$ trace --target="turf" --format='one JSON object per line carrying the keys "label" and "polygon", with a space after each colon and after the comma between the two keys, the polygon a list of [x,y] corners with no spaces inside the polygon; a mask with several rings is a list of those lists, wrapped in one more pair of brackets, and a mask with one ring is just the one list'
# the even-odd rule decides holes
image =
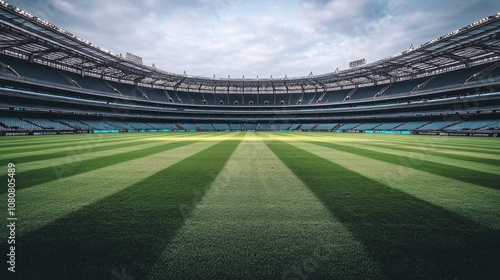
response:
{"label": "turf", "polygon": [[363,243],[371,254],[383,267],[384,275],[394,279],[415,279],[446,278],[456,274],[469,279],[484,273],[492,277],[496,271],[493,267],[499,262],[490,256],[498,256],[498,249],[490,246],[500,246],[499,233],[471,221],[402,192],[388,188],[382,184],[343,167],[285,143],[268,142],[269,146],[280,158],[313,192],[340,221],[345,224],[355,237]]}
{"label": "turf", "polygon": [[[146,274],[150,265],[179,228],[202,196],[210,182],[215,178],[238,143],[237,141],[225,140],[154,174],[112,195],[86,206],[19,238],[20,248],[19,255],[25,255],[19,262],[19,267],[30,267],[30,269],[20,269],[18,275],[24,279],[94,279],[98,277],[106,277],[113,268],[125,266],[139,274]],[[48,265],[49,263],[65,265]]]}
{"label": "turf", "polygon": [[[1,279],[169,279],[497,279],[500,274],[500,213],[499,167],[500,141],[492,138],[412,136],[323,133],[144,133],[0,138],[0,179],[5,182],[8,162],[16,163],[17,199],[16,274],[6,272],[6,227],[2,225],[0,245]],[[0,205],[7,206],[6,184],[0,187]]]}

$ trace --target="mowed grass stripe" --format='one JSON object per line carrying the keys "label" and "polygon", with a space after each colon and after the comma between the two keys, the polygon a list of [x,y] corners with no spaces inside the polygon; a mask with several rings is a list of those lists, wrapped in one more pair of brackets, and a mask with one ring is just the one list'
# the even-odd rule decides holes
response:
{"label": "mowed grass stripe", "polygon": [[[112,165],[161,152],[172,145],[175,147],[185,145],[190,142],[182,136],[184,140],[175,142],[171,141],[157,141],[145,147],[135,147],[131,150],[125,148],[116,150],[117,153],[108,153],[104,156],[93,157],[89,159],[84,160],[80,157],[68,158],[56,165],[50,166],[42,166],[36,169],[24,172],[22,169],[18,168],[16,170],[18,178],[18,183],[16,187],[17,190],[30,187],[52,181],[57,180],[78,174],[87,172],[107,166]],[[7,180],[7,174],[2,172],[0,176],[0,180]],[[1,189],[0,194],[6,193],[7,189]],[[180,140],[180,138],[173,137],[173,139]]]}
{"label": "mowed grass stripe", "polygon": [[[466,152],[475,153],[490,154],[491,147],[496,147],[498,148],[493,150],[493,154],[500,155],[499,144],[498,139],[491,138],[477,137],[438,136],[416,135],[394,135],[372,134],[361,134],[355,135],[351,134],[347,134],[346,137],[360,138],[360,137],[370,142],[379,143],[395,143],[400,144],[405,143],[409,146],[424,147],[434,147],[438,149],[451,150],[458,150]],[[374,135],[377,138],[374,140]]]}
{"label": "mowed grass stripe", "polygon": [[[438,149],[430,144],[428,146],[416,144],[412,145],[406,142],[400,142],[392,141],[390,143],[378,140],[373,141],[368,141],[357,144],[366,147],[370,147],[384,149],[383,151],[389,151],[399,155],[408,155],[414,157],[417,153],[420,157],[424,157],[429,160],[439,163],[446,163],[458,166],[466,165],[476,170],[488,172],[496,174],[500,174],[500,160],[498,156],[487,153],[470,153],[465,152],[460,149]],[[323,137],[314,137],[316,139],[328,141],[333,138],[324,135]],[[421,137],[409,136],[405,136],[413,139]],[[494,146],[490,148],[490,152],[495,150]],[[468,162],[473,162],[476,164],[471,164]],[[404,153],[395,152],[397,151],[400,151]]]}
{"label": "mowed grass stripe", "polygon": [[88,139],[90,138],[94,141],[95,138],[99,139],[104,142],[112,142],[122,140],[132,139],[135,138],[133,134],[119,134],[113,137],[105,137],[104,134],[83,134],[78,137],[69,139],[59,140],[55,137],[53,141],[39,142],[40,139],[39,136],[23,136],[30,138],[31,141],[27,143],[16,145],[15,143],[5,148],[0,149],[0,151],[8,151],[9,154],[27,152],[36,152],[42,150],[47,150],[60,148],[65,147],[72,147],[76,141],[80,141],[84,137]]}
{"label": "mowed grass stripe", "polygon": [[[96,170],[41,184],[34,187],[19,190],[15,193],[21,198],[19,212],[20,218],[17,222],[20,229],[17,235],[22,236],[68,214],[91,204],[141,181],[150,176],[168,167],[233,136],[229,134],[215,137],[207,137],[208,141],[189,143],[180,147],[171,146],[162,151],[149,156],[143,157],[118,164],[105,167]],[[1,194],[0,199],[7,201],[7,194]]]}
{"label": "mowed grass stripe", "polygon": [[[422,164],[422,161],[428,162],[432,162],[435,164],[441,164],[447,166],[454,166],[458,168],[465,168],[470,170],[488,174],[494,174],[500,176],[500,160],[488,158],[492,155],[485,155],[485,159],[461,155],[457,155],[446,153],[433,152],[426,148],[419,149],[419,147],[409,148],[400,147],[402,144],[394,142],[391,144],[375,144],[372,142],[381,142],[376,140],[378,135],[374,135],[374,141],[368,141],[352,143],[338,143],[339,144],[357,148],[367,149],[400,158],[405,161],[414,163],[416,161],[416,165]],[[308,134],[306,135],[294,135],[294,137],[298,137],[302,141],[332,143],[337,143],[336,139],[338,138],[331,135],[315,136]],[[420,137],[418,136],[405,136],[408,137]]]}
{"label": "mowed grass stripe", "polygon": [[131,145],[150,142],[152,141],[137,137],[133,137],[124,139],[109,139],[104,141],[102,137],[97,136],[93,137],[87,137],[76,140],[71,143],[65,142],[65,145],[50,149],[40,148],[37,150],[29,152],[13,153],[6,153],[1,157],[17,164],[22,163],[61,157],[73,154],[80,154],[93,151],[104,151],[108,149],[112,149],[114,147],[127,147],[127,145]]}
{"label": "mowed grass stripe", "polygon": [[[460,137],[450,136],[451,137],[441,136],[411,135],[394,135],[372,134],[348,133],[323,133],[321,134],[327,136],[332,136],[344,142],[360,143],[381,143],[403,145],[424,149],[430,147],[442,150],[449,150],[466,154],[467,153],[481,157],[496,159],[500,152],[500,144],[498,139],[492,138]],[[314,135],[317,137],[318,135],[314,133],[308,133],[305,135]]]}
{"label": "mowed grass stripe", "polygon": [[[71,134],[69,135],[54,135],[32,136],[13,136],[3,137],[0,141],[0,148],[11,146],[15,146],[22,145],[20,146],[39,144],[70,141],[80,138],[84,135],[98,135],[96,134]],[[33,138],[36,138],[36,143],[33,143]]]}
{"label": "mowed grass stripe", "polygon": [[399,190],[477,222],[496,230],[500,230],[500,216],[497,214],[500,209],[500,192],[494,189],[482,187],[472,184],[459,181],[410,168],[364,157],[357,155],[325,147],[315,144],[300,142],[291,142],[292,145],[335,163],[345,168],[353,171],[365,177],[372,179],[392,188]]}
{"label": "mowed grass stripe", "polygon": [[74,212],[18,239],[20,246],[18,253],[24,257],[19,259],[17,265],[24,268],[15,274],[22,279],[110,279],[114,277],[112,269],[126,268],[129,273],[143,279],[169,242],[188,216],[222,168],[238,144],[238,140],[229,139],[216,144],[148,177],[141,181],[125,189]]}
{"label": "mowed grass stripe", "polygon": [[420,170],[426,172],[474,184],[494,189],[500,189],[500,175],[485,172],[471,169],[464,167],[455,166],[452,160],[446,162],[440,161],[440,163],[428,160],[432,157],[417,153],[408,153],[405,157],[404,153],[393,152],[389,149],[375,148],[364,145],[352,143],[347,144],[343,142],[333,141],[328,142],[320,141],[315,141],[311,139],[313,142],[326,147],[334,148],[338,150],[359,155],[369,158]]}
{"label": "mowed grass stripe", "polygon": [[372,261],[363,248],[310,191],[269,149],[253,132],[247,132],[245,137],[183,227],[165,250],[148,279],[329,279],[364,278],[370,276],[380,276],[380,268]]}
{"label": "mowed grass stripe", "polygon": [[431,145],[433,144],[425,145],[414,145],[410,143],[388,143],[380,141],[376,141],[368,143],[371,145],[383,147],[388,147],[404,151],[414,151],[427,153],[439,155],[450,158],[456,159],[465,160],[498,165],[500,161],[498,158],[498,154],[494,154],[497,149],[493,146],[489,146],[490,149],[479,152],[474,152],[468,151],[463,148],[451,147],[442,148]]}
{"label": "mowed grass stripe", "polygon": [[115,144],[107,144],[104,146],[99,145],[77,146],[73,149],[66,148],[64,152],[59,152],[51,154],[39,155],[32,157],[26,157],[27,162],[19,161],[18,157],[9,161],[16,164],[18,171],[24,172],[39,169],[41,166],[46,167],[53,167],[60,166],[62,163],[69,167],[74,167],[78,165],[80,161],[111,155],[115,155],[134,150],[157,146],[162,143],[173,142],[188,141],[191,139],[186,134],[166,141],[157,141],[153,138],[146,139],[138,138],[133,141],[126,141],[126,143],[119,142]]}
{"label": "mowed grass stripe", "polygon": [[444,279],[448,278],[469,279],[492,279],[500,273],[500,248],[500,233],[446,210],[384,185],[341,166],[284,142],[266,141],[269,147],[312,191],[324,204],[350,231],[359,241],[363,243],[372,257],[382,265],[383,272],[391,279]]}
{"label": "mowed grass stripe", "polygon": [[[41,184],[79,174],[102,168],[106,166],[113,165],[154,154],[169,148],[182,146],[187,144],[187,142],[171,142],[163,144],[158,144],[151,147],[140,148],[118,154],[114,154],[80,161],[73,162],[69,164],[63,163],[55,166],[41,167],[41,168],[24,172],[16,170],[17,172],[18,183],[16,187],[17,190],[28,188]],[[6,193],[7,189],[1,189],[0,193]],[[0,179],[7,178],[5,174],[4,176],[0,176]]]}
{"label": "mowed grass stripe", "polygon": [[[145,135],[137,133],[138,134],[131,134],[126,136],[118,137],[117,135],[99,134],[94,134],[78,135],[81,137],[55,145],[51,145],[51,147],[35,147],[15,149],[9,149],[0,156],[0,160],[3,159],[15,160],[19,158],[24,161],[30,159],[30,157],[47,155],[53,153],[61,152],[76,149],[84,149],[90,147],[94,147],[124,143],[138,141],[139,139],[160,138],[163,133],[155,135],[151,137],[145,137]],[[26,136],[36,143],[37,137],[33,136]]]}

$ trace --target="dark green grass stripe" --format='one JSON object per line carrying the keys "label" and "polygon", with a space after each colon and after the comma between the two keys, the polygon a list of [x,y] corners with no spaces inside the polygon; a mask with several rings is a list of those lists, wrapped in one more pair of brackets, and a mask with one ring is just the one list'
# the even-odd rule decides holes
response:
{"label": "dark green grass stripe", "polygon": [[[62,164],[56,166],[46,167],[42,167],[39,169],[23,172],[18,169],[16,175],[18,183],[16,187],[17,190],[34,186],[40,184],[95,170],[108,166],[113,165],[132,160],[186,145],[194,142],[184,141],[186,142],[172,142],[152,147],[134,150],[129,152],[106,156],[85,160],[73,162],[66,164],[62,160]],[[0,176],[0,180],[8,181],[6,175]],[[7,192],[6,188],[1,188],[0,193],[4,193]]]}
{"label": "dark green grass stripe", "polygon": [[[384,139],[383,143],[392,143],[420,147],[424,148],[428,147],[439,148],[437,149],[455,150],[465,152],[484,153],[491,154],[500,155],[500,146],[499,141],[496,140],[492,141],[477,141],[479,139],[475,138],[475,141],[465,142],[461,144],[457,141],[456,137],[448,138],[444,137],[438,141],[425,141],[428,140],[419,137],[427,137],[429,136],[409,136],[413,139],[410,141],[387,141]],[[488,137],[488,139],[482,138],[482,140],[490,140]],[[481,144],[477,143],[481,142]]]}
{"label": "dark green grass stripe", "polygon": [[[376,134],[372,135],[368,134],[358,134],[353,137],[352,134],[344,135],[346,134],[331,134],[326,133],[319,136],[326,139],[332,139],[332,135],[336,138],[347,139],[358,139],[369,140],[369,142],[364,141],[359,143],[386,143],[384,144],[392,143],[398,145],[405,145],[419,147],[423,148],[430,147],[449,150],[456,150],[465,152],[484,153],[498,155],[500,155],[500,141],[490,138],[480,138],[482,139],[467,137],[467,141],[460,141],[464,137],[442,137],[444,136],[435,137],[420,135],[406,135],[402,136],[398,135],[386,135]],[[319,135],[307,133],[309,135],[317,137]]]}
{"label": "dark green grass stripe", "polygon": [[[80,141],[71,146],[66,146],[67,150],[63,151],[55,152],[51,153],[37,154],[26,156],[13,157],[9,157],[9,161],[17,164],[37,161],[42,160],[52,159],[62,157],[80,155],[97,152],[106,151],[114,149],[136,146],[147,143],[154,143],[155,140],[149,139],[143,139],[135,137],[135,142],[132,137],[122,141],[116,141],[116,139],[108,141],[90,142],[82,142]],[[179,136],[178,139],[182,139],[183,136]],[[161,136],[156,136],[155,138],[163,137]]]}
{"label": "dark green grass stripe", "polygon": [[373,159],[382,161],[393,164],[399,165],[442,176],[494,189],[500,189],[500,175],[493,174],[465,168],[437,163],[417,158],[393,155],[377,151],[335,143],[317,142],[309,142],[314,144],[323,146],[354,154]]}
{"label": "dark green grass stripe", "polygon": [[168,134],[163,132],[153,133],[133,133],[93,134],[82,134],[60,135],[29,136],[24,136],[15,138],[13,137],[0,137],[0,148],[4,148],[7,146],[16,146],[20,145],[24,146],[49,144],[56,143],[61,143],[77,141],[81,140],[83,138],[96,138],[117,139],[115,140],[124,139],[132,139],[138,137],[143,137],[147,135],[155,136],[161,134]]}
{"label": "dark green grass stripe", "polygon": [[[374,147],[389,148],[395,150],[408,152],[412,152],[437,156],[444,158],[460,160],[488,164],[500,167],[500,159],[482,158],[484,157],[473,156],[454,154],[438,151],[434,151],[433,148],[426,149],[425,145],[418,146],[425,149],[420,149],[404,147],[399,147],[397,144],[393,145],[385,143],[380,143],[364,142],[359,144],[361,145]],[[460,149],[454,149],[457,151],[463,151]]]}
{"label": "dark green grass stripe", "polygon": [[19,270],[15,276],[19,279],[113,279],[112,269],[116,268],[120,274],[123,268],[136,279],[145,279],[164,250],[208,189],[240,142],[230,139],[217,144],[167,168],[124,190],[73,213],[25,236],[19,238],[18,264]]}
{"label": "dark green grass stripe", "polygon": [[[474,138],[468,137],[470,142],[465,143],[461,145],[456,144],[459,137],[446,137],[440,136],[433,141],[427,140],[428,136],[412,135],[399,136],[395,135],[365,135],[361,139],[366,141],[355,142],[356,144],[369,146],[384,147],[397,150],[421,153],[427,154],[431,154],[448,158],[495,165],[500,165],[500,159],[492,158],[485,158],[481,155],[500,155],[500,141],[490,138]],[[332,137],[331,134],[320,136],[320,139],[335,142],[336,137]],[[452,152],[462,152],[458,154]],[[312,136],[319,137],[313,134]],[[476,146],[479,148],[472,148]]]}
{"label": "dark green grass stripe", "polygon": [[[31,152],[37,152],[41,150],[55,149],[66,148],[71,148],[76,145],[99,144],[118,142],[125,141],[129,141],[135,137],[116,138],[114,137],[110,138],[103,136],[94,135],[91,137],[83,137],[79,139],[75,139],[71,141],[64,141],[63,143],[51,142],[47,144],[32,145],[37,142],[33,142],[31,145],[27,145],[24,147],[20,146],[20,147],[16,146],[8,151],[9,154]],[[158,138],[159,136],[154,135]]]}
{"label": "dark green grass stripe", "polygon": [[368,253],[381,264],[385,275],[390,279],[493,279],[500,274],[500,232],[495,231],[441,208],[399,191],[390,188],[378,182],[362,176],[348,169],[283,142],[268,141],[267,144],[271,149],[301,180],[349,230],[367,249]]}
{"label": "dark green grass stripe", "polygon": [[[427,148],[431,147],[433,149],[441,149],[445,150],[466,152],[477,153],[489,154],[500,155],[500,146],[491,145],[487,142],[477,146],[477,148],[474,148],[474,145],[471,144],[457,145],[453,143],[446,144],[448,143],[432,142],[428,142],[404,141],[406,142],[398,141],[382,141],[378,140],[373,142],[368,142],[374,144],[383,144],[388,145],[392,144],[401,145],[412,146],[420,148]],[[361,143],[366,143],[365,141]],[[491,143],[492,144],[496,143]]]}
{"label": "dark green grass stripe", "polygon": [[[86,137],[86,138],[99,136],[103,138],[105,134],[74,134],[70,135],[58,135],[36,136],[24,136],[15,140],[4,140],[7,139],[12,139],[10,138],[1,138],[0,143],[0,148],[13,147],[22,147],[34,145],[40,145],[56,143],[61,143],[77,141],[83,138],[81,137]],[[117,139],[133,138],[133,134],[113,134],[114,138]]]}
{"label": "dark green grass stripe", "polygon": [[42,142],[62,141],[66,141],[81,137],[83,136],[81,135],[93,135],[91,134],[67,134],[63,135],[54,135],[32,136],[20,136],[6,137],[2,137],[0,141],[0,146],[19,143],[27,143],[32,142],[32,139],[36,139],[36,142]]}
{"label": "dark green grass stripe", "polygon": [[[28,152],[36,152],[42,150],[65,148],[71,148],[78,145],[93,145],[117,142],[133,141],[135,139],[146,138],[158,138],[167,136],[171,136],[174,134],[166,133],[133,133],[127,134],[123,133],[121,134],[85,134],[79,135],[70,139],[67,138],[63,135],[59,135],[48,140],[42,142],[38,136],[26,136],[30,138],[29,142],[18,145],[15,142],[8,151],[8,154]],[[175,137],[186,137],[192,135],[188,133],[182,134],[175,134]],[[5,150],[5,147],[1,148]]]}
{"label": "dark green grass stripe", "polygon": [[86,145],[80,145],[69,147],[68,146],[68,150],[50,153],[29,155],[30,156],[9,157],[9,161],[14,162],[17,164],[57,158],[64,157],[68,156],[81,155],[89,153],[100,152],[114,149],[130,147],[136,146],[147,143],[152,143],[152,140],[144,140],[132,141],[128,140],[123,142],[113,141],[109,141],[109,143],[104,144],[100,143],[94,147],[92,144]]}

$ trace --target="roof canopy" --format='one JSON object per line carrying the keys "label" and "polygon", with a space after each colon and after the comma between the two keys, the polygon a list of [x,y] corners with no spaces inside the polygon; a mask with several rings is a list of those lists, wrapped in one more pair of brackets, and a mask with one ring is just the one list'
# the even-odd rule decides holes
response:
{"label": "roof canopy", "polygon": [[169,89],[202,92],[274,92],[278,91],[295,92],[316,91],[368,85],[381,84],[465,68],[474,65],[500,60],[500,12],[433,40],[382,60],[355,68],[318,75],[310,75],[306,77],[262,78],[210,78],[171,73],[131,61],[93,44],[75,35],[1,0],[0,1],[0,52],[19,57],[35,62],[91,76],[131,83],[161,87]]}

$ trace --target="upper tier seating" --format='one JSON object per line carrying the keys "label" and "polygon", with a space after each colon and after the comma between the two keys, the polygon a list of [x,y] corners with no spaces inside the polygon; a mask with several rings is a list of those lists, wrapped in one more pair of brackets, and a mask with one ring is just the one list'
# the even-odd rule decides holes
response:
{"label": "upper tier seating", "polygon": [[310,93],[306,92],[306,94],[305,92],[302,98],[304,98],[303,99],[301,103],[303,105],[314,104],[319,96],[321,96],[322,93],[318,92],[319,93]]}
{"label": "upper tier seating", "polygon": [[148,99],[152,101],[165,102],[167,102],[167,97],[164,92],[163,90],[159,89],[152,88],[140,87],[141,91],[145,93]]}
{"label": "upper tier seating", "polygon": [[56,84],[60,84],[66,86],[73,86],[70,81],[69,81],[54,68],[43,65],[36,63],[30,63],[26,61],[13,57],[0,54],[0,62],[11,67],[19,74],[23,77],[29,78],[52,83]]}
{"label": "upper tier seating", "polygon": [[378,85],[380,86],[361,87],[354,91],[349,100],[365,99],[369,98],[373,98],[377,93],[385,87],[388,85]]}
{"label": "upper tier seating", "polygon": [[322,98],[320,103],[327,103],[342,102],[346,97],[352,90],[353,89],[346,89],[344,90],[328,91]]}
{"label": "upper tier seating", "polygon": [[420,84],[425,82],[428,78],[419,78],[417,79],[416,79],[405,81],[400,82],[392,83],[390,87],[385,90],[382,95],[383,96],[388,96],[398,94],[408,94]]}
{"label": "upper tier seating", "polygon": [[76,85],[77,85],[83,89],[101,92],[104,94],[117,95],[119,94],[112,90],[109,86],[104,83],[104,81],[98,78],[85,76],[85,77],[79,74],[67,72],[64,72],[64,76],[65,75],[70,79],[74,81]]}
{"label": "upper tier seating", "polygon": [[466,80],[476,73],[477,73],[489,65],[481,65],[479,66],[475,66],[467,69],[463,69],[456,71],[440,74],[435,77],[428,82],[424,87],[419,90],[426,90],[431,89],[453,85],[459,85],[463,84]]}
{"label": "upper tier seating", "polygon": [[116,92],[129,97],[140,99],[146,99],[146,98],[141,90],[136,86],[128,84],[109,81],[105,82]]}

